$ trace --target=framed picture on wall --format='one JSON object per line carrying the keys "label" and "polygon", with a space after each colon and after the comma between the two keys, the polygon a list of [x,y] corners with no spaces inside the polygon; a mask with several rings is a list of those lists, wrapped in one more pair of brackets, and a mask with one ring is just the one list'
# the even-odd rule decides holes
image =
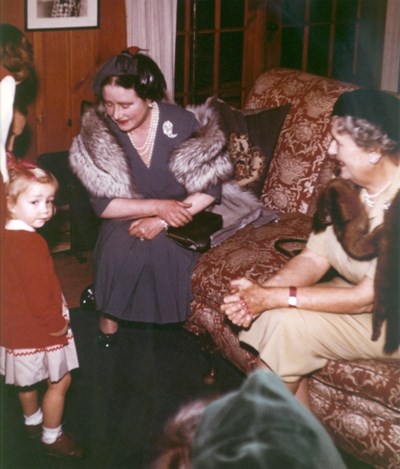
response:
{"label": "framed picture on wall", "polygon": [[27,31],[53,30],[58,29],[76,29],[99,28],[99,0],[25,0],[25,27]]}

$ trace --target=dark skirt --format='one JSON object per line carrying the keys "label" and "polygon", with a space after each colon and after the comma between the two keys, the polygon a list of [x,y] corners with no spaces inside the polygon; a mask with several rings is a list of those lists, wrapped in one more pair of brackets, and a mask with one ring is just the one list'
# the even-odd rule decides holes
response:
{"label": "dark skirt", "polygon": [[104,220],[102,225],[93,257],[95,277],[94,286],[97,310],[121,320],[163,324],[181,322],[185,320],[190,310],[191,294],[191,274],[198,258],[198,254],[180,247],[172,241],[162,232],[155,239],[141,241],[128,233],[129,221]]}

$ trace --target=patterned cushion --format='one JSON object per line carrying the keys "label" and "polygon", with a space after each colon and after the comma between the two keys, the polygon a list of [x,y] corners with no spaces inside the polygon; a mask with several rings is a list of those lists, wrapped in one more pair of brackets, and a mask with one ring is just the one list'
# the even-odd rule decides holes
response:
{"label": "patterned cushion", "polygon": [[234,174],[234,178],[242,188],[258,191],[252,188],[259,186],[264,181],[268,167],[267,166],[267,162],[260,150],[250,142],[249,137],[247,133],[231,133],[228,142],[228,150],[234,165],[235,170]]}
{"label": "patterned cushion", "polygon": [[291,212],[310,213],[309,206],[313,199],[317,194],[316,187],[321,169],[327,157],[327,149],[331,140],[330,133],[330,115],[334,102],[341,93],[356,88],[356,86],[320,77],[296,70],[279,69],[266,72],[258,78],[247,100],[246,109],[256,109],[281,106],[291,102],[291,107],[281,130],[267,177],[262,193],[261,199],[267,207],[282,212]]}
{"label": "patterned cushion", "polygon": [[242,111],[234,108],[219,98],[211,97],[206,102],[216,109],[220,117],[221,126],[228,140],[228,148],[235,167],[235,179],[242,187],[252,190],[256,196],[260,197],[265,180],[279,135],[287,114],[290,108],[290,103],[280,107],[267,109]]}

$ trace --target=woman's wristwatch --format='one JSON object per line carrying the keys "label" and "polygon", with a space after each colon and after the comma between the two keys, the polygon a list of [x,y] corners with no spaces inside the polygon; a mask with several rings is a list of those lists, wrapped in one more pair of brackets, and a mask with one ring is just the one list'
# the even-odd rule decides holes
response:
{"label": "woman's wristwatch", "polygon": [[289,289],[289,295],[288,302],[288,306],[292,308],[296,308],[297,306],[297,288],[293,286],[290,286]]}

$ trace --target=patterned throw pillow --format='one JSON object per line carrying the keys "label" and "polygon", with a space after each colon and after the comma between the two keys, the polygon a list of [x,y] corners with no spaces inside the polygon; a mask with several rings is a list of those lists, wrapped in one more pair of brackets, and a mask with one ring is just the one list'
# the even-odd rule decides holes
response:
{"label": "patterned throw pillow", "polygon": [[252,145],[247,134],[245,133],[231,133],[228,143],[228,150],[231,158],[234,164],[235,172],[234,178],[240,186],[247,189],[254,190],[253,186],[257,186],[257,182],[262,178],[267,169],[265,159],[258,147]]}
{"label": "patterned throw pillow", "polygon": [[277,141],[286,116],[290,108],[290,103],[280,107],[253,111],[242,111],[234,108],[222,100],[212,96],[206,102],[215,108],[219,114],[222,128],[227,138],[230,155],[235,166],[235,179],[241,186],[253,191],[256,196],[260,197]]}

